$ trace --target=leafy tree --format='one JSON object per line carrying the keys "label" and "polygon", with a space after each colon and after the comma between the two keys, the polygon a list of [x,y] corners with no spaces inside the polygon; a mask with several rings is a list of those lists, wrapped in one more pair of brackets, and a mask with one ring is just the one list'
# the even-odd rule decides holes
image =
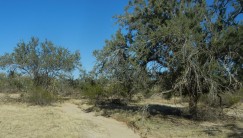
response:
{"label": "leafy tree", "polygon": [[80,54],[78,51],[74,53],[71,53],[68,49],[60,47],[55,46],[51,41],[45,40],[44,42],[40,43],[38,38],[33,37],[28,43],[24,42],[22,42],[18,43],[17,47],[15,48],[13,53],[8,53],[0,57],[0,66],[3,68],[11,70],[18,71],[24,74],[26,74],[32,77],[36,86],[43,86],[47,87],[50,83],[51,79],[58,77],[74,70],[75,68],[80,67]]}
{"label": "leafy tree", "polygon": [[132,93],[132,86],[131,75],[132,69],[129,62],[128,47],[126,44],[126,39],[122,34],[120,30],[116,33],[116,35],[112,37],[112,40],[106,41],[106,45],[103,50],[98,51],[94,51],[94,55],[97,59],[96,70],[97,73],[106,77],[109,81],[109,87],[113,87],[109,90],[112,91],[117,95],[123,96],[124,97],[128,97],[128,95],[131,99]]}
{"label": "leafy tree", "polygon": [[137,65],[133,59],[132,55],[128,41],[129,41],[128,37],[123,35],[121,31],[122,30],[118,30],[114,37],[113,35],[112,40],[107,40],[104,49],[98,51],[94,51],[94,56],[96,57],[97,61],[95,68],[96,73],[101,77],[99,78],[105,77],[107,81],[108,80],[105,87],[108,87],[108,91],[110,91],[111,96],[113,96],[119,98],[124,98],[127,100],[131,100],[133,95],[140,89],[141,91],[141,86],[142,85],[138,86],[139,82],[141,79],[145,80],[145,78],[142,78],[142,72],[137,66]]}
{"label": "leafy tree", "polygon": [[[117,16],[118,22],[121,28],[127,30],[124,38],[119,35],[113,38],[111,42],[120,38],[120,43],[115,43],[108,44],[102,51],[106,51],[102,57],[97,57],[99,63],[101,59],[107,59],[100,62],[104,64],[111,63],[115,66],[107,65],[112,69],[107,71],[112,74],[114,70],[123,69],[122,75],[127,74],[124,72],[129,72],[129,67],[123,68],[117,64],[125,65],[130,63],[128,59],[123,62],[110,58],[113,57],[122,57],[126,60],[126,56],[120,56],[115,52],[120,51],[128,51],[133,59],[134,63],[138,64],[140,69],[147,68],[147,72],[154,74],[151,79],[166,78],[170,83],[166,81],[162,81],[161,85],[166,85],[167,92],[178,92],[182,95],[189,97],[189,106],[190,112],[193,116],[197,116],[197,103],[201,94],[211,94],[220,97],[219,93],[230,91],[240,87],[239,79],[242,72],[242,25],[236,19],[239,14],[242,14],[242,1],[238,0],[215,0],[212,5],[208,5],[205,0],[173,0],[169,2],[165,0],[131,0],[126,8],[125,14]],[[128,79],[123,79],[128,82]]]}

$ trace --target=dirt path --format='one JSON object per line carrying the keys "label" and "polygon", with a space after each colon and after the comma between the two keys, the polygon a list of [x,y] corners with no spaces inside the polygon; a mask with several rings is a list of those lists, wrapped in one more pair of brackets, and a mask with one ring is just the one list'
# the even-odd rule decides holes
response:
{"label": "dirt path", "polygon": [[107,118],[100,116],[96,116],[92,113],[85,113],[80,110],[77,106],[77,105],[70,103],[65,103],[61,108],[65,113],[69,114],[69,116],[73,118],[77,118],[79,117],[84,118],[91,123],[99,128],[99,130],[97,131],[91,130],[93,129],[87,131],[90,137],[94,138],[99,137],[103,137],[108,138],[106,137],[117,138],[138,138],[140,137],[136,134],[126,126],[126,124],[119,122],[113,119]]}
{"label": "dirt path", "polygon": [[91,113],[86,113],[82,111],[74,104],[67,102],[56,106],[49,106],[45,107],[35,106],[28,106],[24,104],[0,104],[0,137],[9,138],[16,138],[14,137],[23,138],[43,138],[41,137],[50,138],[139,138],[138,134],[136,134],[123,123],[110,118],[106,118],[99,116],[95,116]]}

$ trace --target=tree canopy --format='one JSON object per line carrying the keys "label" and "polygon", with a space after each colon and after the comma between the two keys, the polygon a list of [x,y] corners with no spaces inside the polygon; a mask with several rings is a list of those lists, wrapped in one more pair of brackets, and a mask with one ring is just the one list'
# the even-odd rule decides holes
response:
{"label": "tree canopy", "polygon": [[35,38],[33,36],[29,42],[21,42],[17,44],[17,46],[12,53],[8,53],[0,57],[0,66],[3,68],[8,69],[12,71],[16,71],[31,76],[34,80],[35,85],[48,85],[50,77],[51,78],[60,77],[60,75],[65,75],[65,73],[68,73],[81,66],[80,61],[80,54],[77,50],[75,53],[71,53],[68,49],[61,47],[55,46],[51,41],[45,40],[46,41],[40,43],[38,38]]}
{"label": "tree canopy", "polygon": [[[129,72],[131,68],[134,68],[133,73],[129,73],[128,78],[123,77],[125,82],[131,82],[139,78],[132,75],[138,70],[146,70],[150,80],[155,80],[160,78],[165,79],[159,84],[165,86],[163,91],[177,92],[181,95],[189,96],[189,105],[191,114],[196,115],[197,109],[197,103],[201,94],[206,94],[219,95],[219,93],[231,91],[239,88],[241,84],[243,67],[242,56],[242,24],[235,18],[243,13],[243,4],[241,0],[215,0],[211,6],[204,0],[173,0],[169,2],[165,0],[131,0],[125,9],[125,13],[116,17],[121,30],[111,40],[107,42],[103,50],[96,53],[97,61],[102,67],[103,71],[108,71],[113,77],[119,74],[124,75]],[[114,73],[119,70],[121,73]]]}

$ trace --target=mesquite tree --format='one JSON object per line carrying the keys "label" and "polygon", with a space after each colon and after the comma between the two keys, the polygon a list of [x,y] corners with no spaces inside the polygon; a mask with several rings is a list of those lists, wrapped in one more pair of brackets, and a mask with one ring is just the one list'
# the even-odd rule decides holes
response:
{"label": "mesquite tree", "polygon": [[21,42],[17,44],[17,46],[12,53],[8,53],[0,57],[0,66],[3,68],[13,71],[21,72],[23,74],[29,75],[33,80],[35,85],[38,86],[43,86],[47,87],[50,83],[51,79],[56,78],[67,73],[72,71],[76,68],[81,66],[80,61],[80,54],[78,51],[74,53],[71,53],[68,49],[60,47],[55,46],[52,42],[47,40],[41,43],[39,42],[38,38],[33,37],[28,43],[24,42]]}
{"label": "mesquite tree", "polygon": [[[242,24],[236,18],[242,14],[243,4],[241,0],[215,0],[213,4],[209,5],[205,0],[172,0],[169,2],[166,0],[131,0],[125,10],[125,14],[117,16],[118,22],[122,30],[125,30],[124,36],[127,40],[124,44],[127,48],[134,62],[141,68],[146,68],[148,72],[154,72],[159,79],[164,77],[171,83],[166,83],[166,92],[178,92],[182,95],[189,97],[189,105],[190,113],[195,117],[197,113],[197,103],[201,94],[211,94],[217,96],[222,92],[228,92],[239,88],[240,84],[239,80],[243,69],[242,66]],[[110,50],[111,54],[119,55],[113,51]]]}
{"label": "mesquite tree", "polygon": [[105,77],[108,81],[106,84],[109,88],[111,92],[111,96],[119,98],[124,98],[128,100],[131,100],[133,95],[137,92],[138,86],[139,85],[135,85],[135,84],[139,78],[144,80],[146,78],[140,78],[142,77],[141,70],[140,72],[134,63],[133,63],[131,55],[127,41],[128,41],[127,37],[122,34],[121,30],[118,30],[115,36],[113,36],[111,40],[107,40],[105,46],[102,50],[98,50],[94,51],[94,56],[96,57],[97,61],[94,69],[97,74],[98,72],[98,76]]}

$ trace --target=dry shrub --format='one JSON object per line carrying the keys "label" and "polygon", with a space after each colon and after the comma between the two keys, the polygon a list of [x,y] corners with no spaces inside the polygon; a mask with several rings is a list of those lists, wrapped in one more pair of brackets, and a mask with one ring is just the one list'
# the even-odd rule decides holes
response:
{"label": "dry shrub", "polygon": [[[229,108],[238,103],[243,99],[243,93],[242,89],[240,90],[235,92],[229,93],[224,93],[217,95],[210,95],[206,94],[201,96],[200,98],[200,102],[198,110],[198,118],[196,119],[202,120],[213,121],[222,120],[229,120],[233,119],[231,118],[224,113],[224,109]],[[221,98],[221,103],[220,101]]]}
{"label": "dry shrub", "polygon": [[[242,101],[243,99],[243,89],[241,89],[235,92],[229,92],[216,95],[212,95],[208,94],[206,95],[202,95],[200,98],[200,102],[204,104],[205,105],[211,106],[217,108],[215,107],[219,108],[220,106],[223,107],[227,107],[227,108],[232,106]],[[220,101],[220,97],[221,99],[221,104]]]}
{"label": "dry shrub", "polygon": [[54,102],[57,101],[57,96],[51,92],[48,91],[40,87],[33,87],[29,92],[24,95],[23,96],[23,97],[26,101],[36,105],[49,105]]}

